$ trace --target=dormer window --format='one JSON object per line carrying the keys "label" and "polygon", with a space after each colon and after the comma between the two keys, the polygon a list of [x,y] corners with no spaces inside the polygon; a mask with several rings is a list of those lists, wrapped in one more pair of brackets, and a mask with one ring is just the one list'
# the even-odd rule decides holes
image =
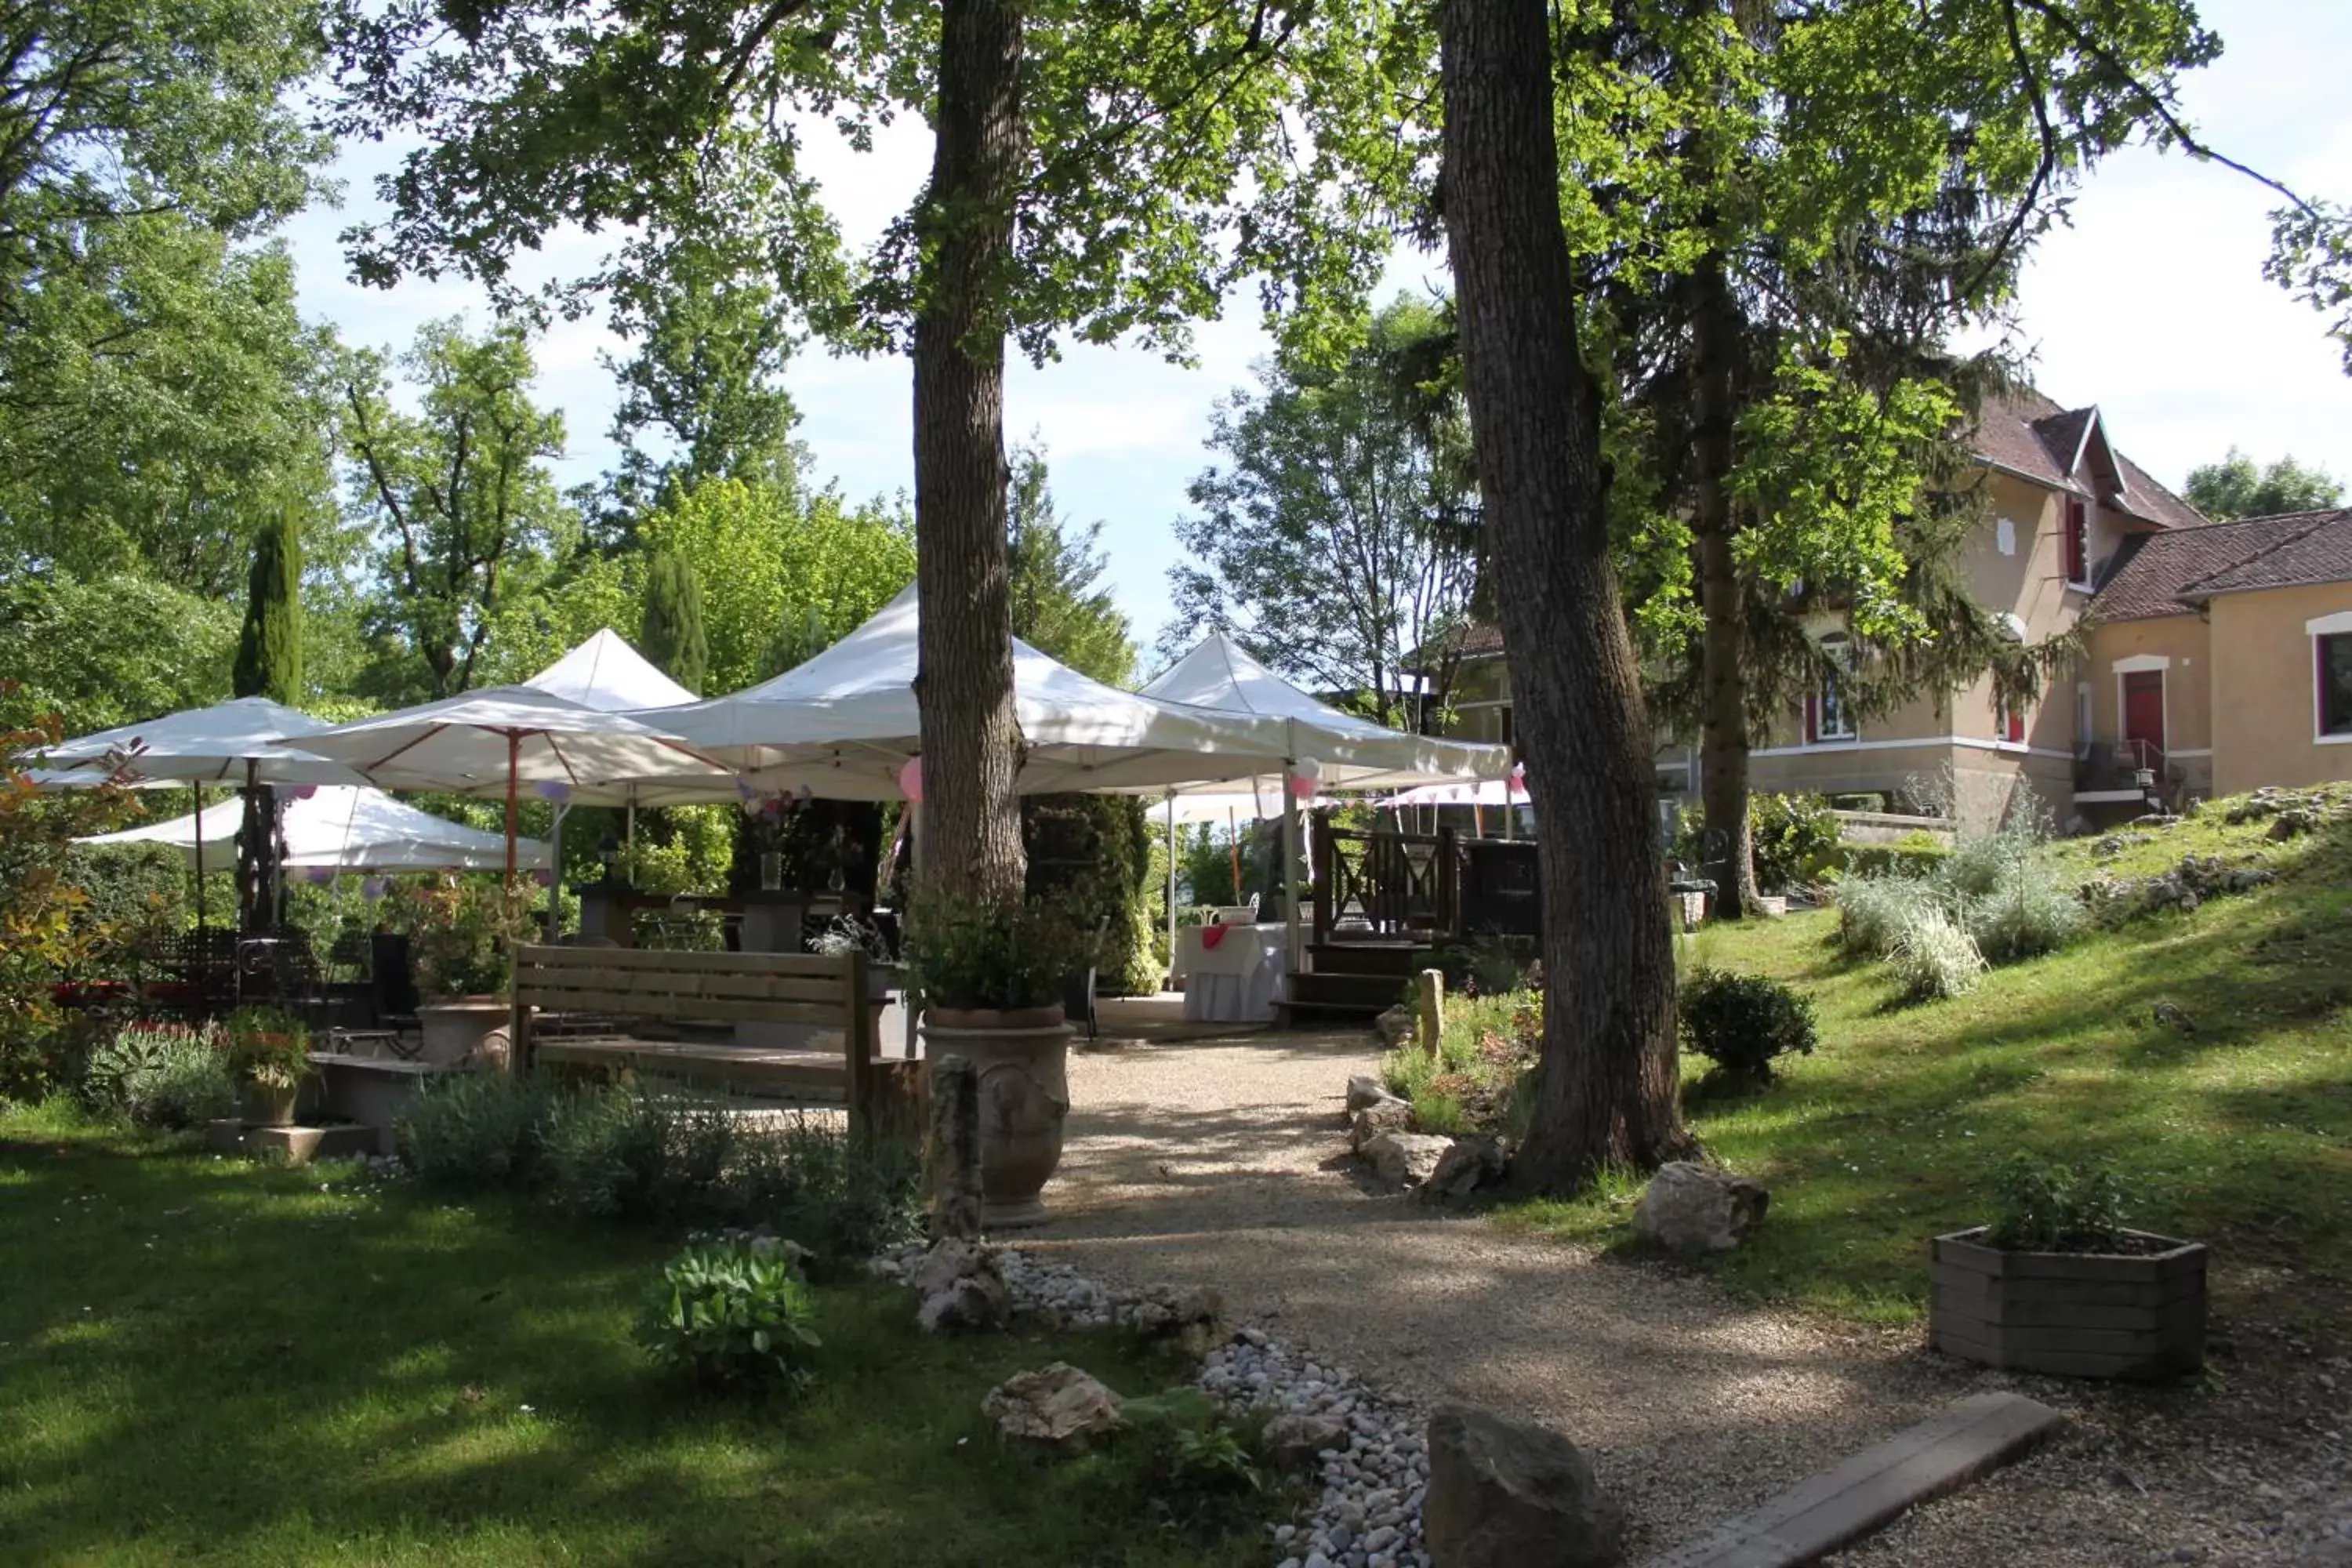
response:
{"label": "dormer window", "polygon": [[2070,497],[2063,499],[2063,533],[2062,543],[2066,580],[2071,586],[2086,590],[2090,585],[2088,523],[2086,504],[2081,499]]}

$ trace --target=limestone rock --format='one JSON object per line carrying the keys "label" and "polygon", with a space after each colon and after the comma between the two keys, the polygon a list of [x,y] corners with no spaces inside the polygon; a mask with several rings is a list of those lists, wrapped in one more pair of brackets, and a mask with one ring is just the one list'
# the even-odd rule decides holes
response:
{"label": "limestone rock", "polygon": [[1083,1449],[1095,1438],[1115,1430],[1122,1422],[1120,1396],[1091,1375],[1066,1363],[1055,1362],[1039,1370],[1017,1373],[989,1393],[982,1401],[982,1412],[994,1423],[1001,1437],[1069,1451]]}
{"label": "limestone rock", "polygon": [[1507,1169],[1507,1158],[1500,1144],[1492,1138],[1472,1136],[1454,1140],[1421,1188],[1423,1197],[1439,1201],[1466,1198],[1477,1191],[1499,1185]]}
{"label": "limestone rock", "polygon": [[1676,1254],[1729,1251],[1765,1215],[1769,1195],[1761,1184],[1725,1171],[1688,1162],[1672,1162],[1661,1167],[1635,1207],[1633,1221],[1636,1232]]}
{"label": "limestone rock", "polygon": [[1354,1112],[1350,1125],[1349,1143],[1353,1152],[1362,1152],[1367,1143],[1385,1133],[1411,1132],[1413,1126],[1413,1112],[1410,1101],[1391,1098]]}
{"label": "limestone rock", "polygon": [[1428,1179],[1453,1143],[1445,1137],[1407,1132],[1385,1132],[1368,1140],[1360,1152],[1382,1181],[1398,1185],[1416,1185]]}
{"label": "limestone rock", "polygon": [[1319,1455],[1326,1449],[1349,1450],[1350,1431],[1344,1420],[1329,1415],[1293,1413],[1276,1416],[1264,1428],[1263,1442],[1267,1454],[1277,1467],[1286,1471],[1309,1471],[1317,1467]]}
{"label": "limestone rock", "polygon": [[1437,1568],[1612,1568],[1622,1561],[1623,1520],[1620,1509],[1601,1492],[1591,1461],[1568,1439],[1546,1428],[1459,1406],[1447,1406],[1433,1415],[1427,1429],[1430,1468],[1423,1518],[1425,1544]]}
{"label": "limestone rock", "polygon": [[1369,1075],[1357,1075],[1349,1078],[1347,1088],[1346,1109],[1351,1115],[1384,1103],[1402,1103],[1399,1098],[1387,1089],[1377,1079]]}
{"label": "limestone rock", "polygon": [[954,1330],[985,1331],[1002,1326],[1011,1313],[1011,1294],[992,1257],[977,1244],[953,1237],[935,1242],[912,1271],[909,1279],[919,1297],[918,1324],[927,1331],[940,1332]]}

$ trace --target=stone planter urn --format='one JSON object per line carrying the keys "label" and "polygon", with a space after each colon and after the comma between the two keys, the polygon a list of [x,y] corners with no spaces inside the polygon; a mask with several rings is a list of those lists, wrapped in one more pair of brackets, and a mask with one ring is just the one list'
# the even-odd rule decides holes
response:
{"label": "stone planter urn", "polygon": [[239,1084],[239,1105],[241,1119],[249,1125],[267,1127],[283,1127],[295,1125],[297,1107],[302,1086],[298,1082],[278,1088],[247,1079]]}
{"label": "stone planter urn", "polygon": [[1931,1346],[1945,1353],[1999,1368],[2054,1375],[2147,1380],[2183,1376],[2201,1367],[2206,1307],[2206,1246],[2126,1230],[2116,1250],[2093,1254],[2001,1249],[1985,1244],[1983,1226],[1934,1238],[1930,1324]]}
{"label": "stone planter urn", "polygon": [[505,999],[491,997],[462,997],[421,1005],[417,1011],[422,1038],[421,1059],[437,1065],[507,1067],[510,1057],[510,1006]]}
{"label": "stone planter urn", "polygon": [[1059,1165],[1069,1100],[1066,1078],[1067,1049],[1072,1032],[1059,1005],[1014,1011],[927,1009],[919,1025],[927,1060],[959,1055],[972,1064],[977,1082],[982,1224],[992,1229],[1040,1224],[1048,1216],[1038,1194]]}

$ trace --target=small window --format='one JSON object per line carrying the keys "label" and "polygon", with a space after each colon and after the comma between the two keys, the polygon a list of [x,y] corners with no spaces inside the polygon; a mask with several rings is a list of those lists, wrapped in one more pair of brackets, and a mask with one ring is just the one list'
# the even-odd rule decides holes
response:
{"label": "small window", "polygon": [[2089,583],[2088,531],[2086,508],[2081,500],[2069,498],[2063,500],[2063,549],[2067,582],[2077,586],[2087,586]]}
{"label": "small window", "polygon": [[1995,739],[2013,744],[2022,744],[2025,741],[2025,715],[2022,706],[2013,705],[2004,698],[1995,695]]}
{"label": "small window", "polygon": [[2352,737],[2352,634],[2334,634],[2315,637],[2318,731],[2320,735]]}
{"label": "small window", "polygon": [[2094,745],[2094,700],[2092,688],[2087,682],[2077,685],[2075,695],[2075,718],[2074,748],[2077,758],[2086,758],[2091,755]]}
{"label": "small window", "polygon": [[2015,525],[2011,520],[2006,517],[2000,517],[1996,519],[1996,543],[1999,552],[2005,557],[2014,555],[2016,547],[2016,535]]}
{"label": "small window", "polygon": [[1841,670],[1850,667],[1850,650],[1846,637],[1837,633],[1823,638],[1821,646],[1828,667],[1823,669],[1818,688],[1807,697],[1807,740],[1812,743],[1854,740],[1856,732],[1843,689]]}

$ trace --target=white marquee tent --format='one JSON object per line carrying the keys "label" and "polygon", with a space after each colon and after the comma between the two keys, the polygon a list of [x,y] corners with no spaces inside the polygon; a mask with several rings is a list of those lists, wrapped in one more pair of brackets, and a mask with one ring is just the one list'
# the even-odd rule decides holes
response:
{"label": "white marquee tent", "polygon": [[1213,633],[1142,689],[1143,696],[1222,711],[1279,720],[1287,727],[1285,756],[1315,763],[1318,786],[1323,790],[1391,790],[1434,783],[1469,784],[1485,778],[1501,779],[1512,766],[1507,746],[1446,741],[1392,730],[1325,704],[1276,676],[1223,633]]}
{"label": "white marquee tent", "polygon": [[535,689],[599,711],[667,709],[697,701],[696,695],[671,679],[609,628],[602,629],[522,684]]}
{"label": "white marquee tent", "polygon": [[[307,796],[293,795],[283,805],[281,822],[288,869],[329,869],[350,872],[493,870],[504,866],[504,837],[451,822],[403,804],[371,787],[326,786]],[[245,813],[241,801],[230,800],[196,814],[78,841],[89,845],[156,844],[179,848],[194,863],[199,845],[221,865],[233,854]],[[518,842],[518,865],[536,870],[552,864],[547,844],[524,838]]]}
{"label": "white marquee tent", "polygon": [[[697,751],[740,769],[762,790],[787,790],[804,784],[828,799],[899,800],[898,773],[919,748],[919,719],[912,685],[918,663],[918,604],[911,585],[846,637],[790,671],[734,695],[637,715],[677,735]],[[1243,779],[1280,769],[1289,734],[1280,720],[1182,705],[1118,689],[1077,673],[1016,638],[1013,645],[1016,715],[1029,753],[1018,784],[1023,793],[1111,790],[1157,794],[1168,784]]]}

